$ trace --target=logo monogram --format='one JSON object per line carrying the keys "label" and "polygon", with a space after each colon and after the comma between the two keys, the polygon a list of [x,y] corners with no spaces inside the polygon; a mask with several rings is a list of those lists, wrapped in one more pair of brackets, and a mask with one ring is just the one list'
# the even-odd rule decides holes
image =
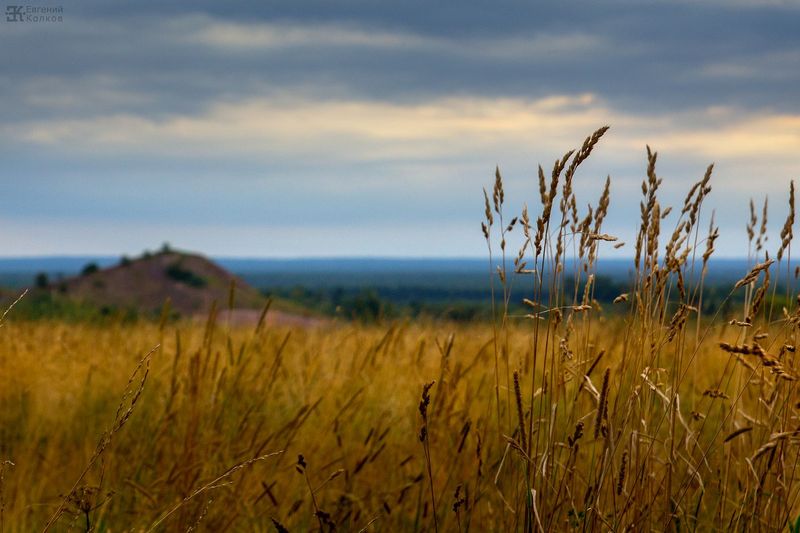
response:
{"label": "logo monogram", "polygon": [[20,6],[8,5],[6,8],[6,18],[7,22],[23,22],[24,6]]}

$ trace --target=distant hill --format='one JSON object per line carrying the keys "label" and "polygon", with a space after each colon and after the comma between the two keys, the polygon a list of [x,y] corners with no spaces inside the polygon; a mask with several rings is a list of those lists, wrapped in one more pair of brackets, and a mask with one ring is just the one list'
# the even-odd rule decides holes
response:
{"label": "distant hill", "polygon": [[235,282],[235,308],[254,309],[264,306],[266,299],[260,292],[215,263],[201,255],[171,251],[167,251],[120,262],[114,266],[103,268],[91,266],[84,269],[82,274],[52,283],[50,287],[54,292],[81,303],[99,307],[122,309],[133,309],[143,312],[154,312],[162,307],[166,299],[170,300],[172,309],[185,316],[206,312],[216,300],[222,307],[227,304],[231,283]]}

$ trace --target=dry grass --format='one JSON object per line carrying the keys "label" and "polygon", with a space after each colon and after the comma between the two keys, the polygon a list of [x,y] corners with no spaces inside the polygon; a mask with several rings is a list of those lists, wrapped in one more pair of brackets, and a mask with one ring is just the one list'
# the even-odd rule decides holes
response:
{"label": "dry grass", "polygon": [[[90,524],[120,530],[146,531],[169,512],[158,530],[184,531],[202,517],[197,529],[272,530],[273,518],[295,532],[320,527],[317,514],[326,513],[339,529],[359,530],[372,521],[376,529],[432,527],[433,513],[424,447],[420,444],[420,392],[424,382],[434,376],[427,415],[433,486],[443,530],[453,527],[455,516],[450,510],[456,485],[462,483],[469,500],[461,520],[476,520],[478,515],[472,509],[476,479],[489,490],[489,464],[478,477],[477,434],[482,434],[484,460],[503,453],[505,443],[488,436],[483,418],[492,393],[486,366],[491,357],[489,328],[452,327],[452,346],[438,325],[400,324],[387,328],[340,324],[324,329],[213,330],[213,334],[189,322],[160,332],[157,325],[81,326],[45,322],[11,323],[4,325],[0,348],[2,368],[2,454],[15,464],[4,470],[4,531],[39,531],[66,501],[56,529],[84,530],[87,514]],[[98,456],[98,439],[105,443],[131,371],[156,341],[163,344],[150,358],[150,373],[131,415]],[[285,451],[215,480],[232,466],[278,451]],[[306,465],[301,473],[295,470],[300,453]],[[485,509],[487,521],[502,509]],[[519,336],[517,349],[524,350],[524,335]]]}
{"label": "dry grass", "polygon": [[[579,167],[606,133],[603,128],[555,163],[549,177],[540,169],[540,208],[505,221],[503,184],[499,169],[486,196],[483,230],[489,250],[491,291],[497,295],[496,322],[487,324],[397,323],[378,327],[336,323],[309,329],[260,326],[254,330],[193,324],[92,326],[7,321],[0,330],[0,521],[3,531],[71,530],[138,531],[240,531],[373,530],[506,531],[783,530],[799,515],[797,469],[800,432],[795,349],[800,315],[796,304],[781,310],[774,305],[779,284],[792,296],[791,249],[794,195],[774,261],[767,255],[766,220],[753,209],[747,225],[752,267],[730,291],[746,295],[736,316],[702,315],[702,289],[717,230],[712,219],[706,232],[702,206],[711,189],[711,166],[675,211],[658,203],[657,155],[649,150],[638,237],[630,247],[635,257],[635,277],[628,292],[615,300],[616,314],[607,314],[593,298],[596,265],[603,247],[621,244],[601,228],[610,204],[610,181],[595,206],[580,214],[574,192]],[[528,316],[512,317],[507,313],[514,284],[524,284]],[[506,260],[507,247],[516,236],[522,248]],[[566,292],[566,276],[575,277],[574,291]]]}

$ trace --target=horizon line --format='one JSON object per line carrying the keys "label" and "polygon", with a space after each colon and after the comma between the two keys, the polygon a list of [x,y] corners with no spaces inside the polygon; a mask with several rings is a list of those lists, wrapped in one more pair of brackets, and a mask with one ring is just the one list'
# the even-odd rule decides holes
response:
{"label": "horizon line", "polygon": [[[367,255],[325,255],[303,256],[298,255],[276,256],[226,255],[207,254],[195,251],[173,249],[172,252],[224,260],[261,260],[265,261],[324,260],[415,260],[423,261],[428,260],[489,260],[488,256],[454,255]],[[0,261],[19,260],[52,259],[119,259],[126,257],[133,259],[142,257],[144,253],[136,255],[101,253],[49,253],[43,254],[0,255]],[[739,255],[719,255],[710,257],[709,261],[718,260],[758,260]],[[634,261],[634,256],[624,256],[604,257],[600,256],[595,262],[610,261]],[[150,253],[156,254],[161,252],[156,250]],[[495,261],[501,257],[493,257]],[[570,262],[569,258],[564,262]]]}

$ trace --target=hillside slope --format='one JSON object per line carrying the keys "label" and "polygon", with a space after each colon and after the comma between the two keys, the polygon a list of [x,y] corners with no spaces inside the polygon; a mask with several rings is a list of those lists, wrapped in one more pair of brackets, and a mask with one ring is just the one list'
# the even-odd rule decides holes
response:
{"label": "hillside slope", "polygon": [[102,307],[133,309],[144,312],[157,312],[163,305],[166,299],[170,299],[172,309],[185,316],[206,312],[215,300],[222,306],[227,305],[231,283],[235,282],[235,308],[254,309],[263,306],[266,300],[257,290],[208,259],[199,255],[169,251],[139,258],[111,267],[88,272],[56,283],[53,287],[56,291],[79,302]]}

